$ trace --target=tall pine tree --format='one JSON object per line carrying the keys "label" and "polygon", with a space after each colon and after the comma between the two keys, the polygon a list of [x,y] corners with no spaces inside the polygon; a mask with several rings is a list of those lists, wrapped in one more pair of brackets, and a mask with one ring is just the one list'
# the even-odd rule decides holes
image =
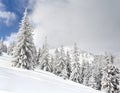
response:
{"label": "tall pine tree", "polygon": [[17,39],[18,37],[17,45],[14,51],[14,52],[13,56],[14,54],[13,66],[20,68],[27,69],[31,70],[34,69],[34,68],[36,64],[36,50],[33,42],[33,38],[32,34],[33,30],[30,24],[28,17],[27,8],[24,13],[24,17],[22,19],[20,27],[18,34],[18,35]]}

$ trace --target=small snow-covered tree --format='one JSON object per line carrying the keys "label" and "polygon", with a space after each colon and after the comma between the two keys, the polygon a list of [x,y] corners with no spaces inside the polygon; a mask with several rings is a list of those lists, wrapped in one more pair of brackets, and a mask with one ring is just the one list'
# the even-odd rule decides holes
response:
{"label": "small snow-covered tree", "polygon": [[66,76],[68,78],[67,74],[68,75],[67,69],[66,58],[65,52],[63,46],[61,46],[60,53],[59,57],[57,58],[59,58],[57,64],[56,62],[56,67],[57,75],[65,78]]}
{"label": "small snow-covered tree", "polygon": [[63,78],[64,79],[68,79],[68,75],[67,66],[65,65],[59,76]]}
{"label": "small snow-covered tree", "polygon": [[84,69],[80,70],[84,72],[81,73],[81,79],[84,81],[80,82],[87,86],[90,86],[90,79],[92,75],[92,68],[91,64],[87,61],[83,61],[81,69],[82,68]]}
{"label": "small snow-covered tree", "polygon": [[44,69],[42,70],[46,71],[52,72],[52,67],[50,62],[51,58],[50,60],[50,55],[47,50],[45,54],[44,53],[44,58],[41,64],[39,65],[41,65],[41,69]]}
{"label": "small snow-covered tree", "polygon": [[13,55],[14,50],[15,46],[15,42],[13,40],[13,43],[12,41],[8,47],[7,54],[9,55]]}
{"label": "small snow-covered tree", "polygon": [[51,60],[50,58],[51,70],[51,72],[54,73],[54,69],[55,65],[54,62],[54,58],[52,54],[50,56]]}
{"label": "small snow-covered tree", "polygon": [[40,63],[42,56],[42,50],[43,49],[39,48],[37,53],[36,64],[36,68],[39,68],[40,67]]}
{"label": "small snow-covered tree", "polygon": [[73,82],[81,83],[81,78],[80,74],[81,76],[80,69],[79,56],[79,52],[76,44],[74,45],[73,56],[72,67],[71,68],[72,70],[71,71],[70,80],[75,81]]}
{"label": "small snow-covered tree", "polygon": [[67,75],[69,79],[71,72],[71,59],[69,51],[67,51],[66,58],[66,67],[68,75]]}
{"label": "small snow-covered tree", "polygon": [[54,62],[53,67],[53,72],[55,75],[59,75],[57,74],[59,73],[56,65],[57,65],[59,61],[60,53],[58,49],[56,49],[54,55],[54,60],[53,64]]}
{"label": "small snow-covered tree", "polygon": [[107,65],[103,70],[102,84],[102,91],[106,92],[107,93],[120,93],[119,84],[119,69],[112,65]]}
{"label": "small snow-covered tree", "polygon": [[[96,90],[101,90],[102,69],[103,69],[103,66],[102,63],[103,63],[103,56],[102,55],[97,55],[94,57],[94,62],[93,62],[92,77],[91,76],[92,80],[91,80],[92,81],[92,84],[91,85],[92,88],[96,89]],[[93,80],[93,81],[92,80]]]}
{"label": "small snow-covered tree", "polygon": [[20,28],[18,33],[18,37],[16,38],[18,38],[17,45],[14,51],[14,58],[12,66],[19,67],[17,68],[22,68],[31,70],[34,69],[34,68],[36,64],[36,50],[33,42],[32,31],[33,31],[29,21],[28,16],[27,10],[26,8],[24,15],[24,17],[22,19]]}
{"label": "small snow-covered tree", "polygon": [[45,44],[44,44],[42,49],[41,50],[39,57],[40,69],[47,71],[52,72],[52,70],[51,61],[49,60],[51,60],[48,48],[47,47],[47,37],[45,40]]}
{"label": "small snow-covered tree", "polygon": [[5,44],[3,44],[3,48],[2,49],[4,53],[7,53],[7,45]]}

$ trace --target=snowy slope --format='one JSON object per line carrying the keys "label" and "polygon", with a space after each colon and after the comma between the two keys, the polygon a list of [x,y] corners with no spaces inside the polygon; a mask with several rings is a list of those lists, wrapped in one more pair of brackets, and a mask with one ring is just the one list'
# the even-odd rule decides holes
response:
{"label": "snowy slope", "polygon": [[4,54],[1,58],[0,56],[0,93],[103,93],[91,88],[78,84],[68,80],[63,80],[62,78],[58,77],[51,73],[42,71],[34,70],[36,71],[31,71],[19,69],[10,67],[10,65],[11,57],[8,56]]}

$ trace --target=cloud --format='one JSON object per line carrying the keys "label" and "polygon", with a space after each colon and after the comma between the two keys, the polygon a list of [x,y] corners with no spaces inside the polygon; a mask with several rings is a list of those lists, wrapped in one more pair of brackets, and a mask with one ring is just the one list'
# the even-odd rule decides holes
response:
{"label": "cloud", "polygon": [[4,41],[4,43],[8,46],[9,46],[11,42],[17,42],[17,33],[11,33],[11,35],[6,37]]}
{"label": "cloud", "polygon": [[12,23],[16,18],[16,17],[15,13],[8,11],[5,10],[5,6],[0,0],[0,22],[2,22],[6,24],[8,26],[10,26]]}
{"label": "cloud", "polygon": [[118,52],[120,46],[119,42],[120,38],[120,28],[119,23],[120,25],[120,20],[119,15],[120,17],[120,12],[117,11],[120,10],[120,6],[119,5],[120,1],[118,0],[114,1],[110,0],[89,0],[91,1],[85,0],[30,0],[29,7],[31,6],[32,10],[31,14],[30,15],[31,20],[34,26],[34,29],[35,43],[38,47],[42,45],[45,36],[49,37],[48,38],[48,42],[51,47],[58,47],[63,44],[65,46],[69,46],[73,45],[74,42],[77,42],[80,48],[85,50],[97,52],[100,51],[107,51]]}

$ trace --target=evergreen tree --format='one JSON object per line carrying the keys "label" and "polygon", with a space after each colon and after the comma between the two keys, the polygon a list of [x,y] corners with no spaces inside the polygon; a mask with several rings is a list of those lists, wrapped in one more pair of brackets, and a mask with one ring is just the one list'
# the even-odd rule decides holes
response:
{"label": "evergreen tree", "polygon": [[84,81],[80,82],[87,86],[90,86],[90,79],[92,75],[92,68],[91,64],[87,61],[83,61],[82,67],[80,67],[84,69],[80,70],[84,72],[82,73],[81,74],[81,79]]}
{"label": "evergreen tree", "polygon": [[65,52],[63,46],[61,46],[60,53],[59,57],[58,62],[56,65],[56,67],[57,75],[62,77],[65,78],[67,77],[68,79],[68,75],[67,68],[66,59]]}
{"label": "evergreen tree", "polygon": [[46,51],[44,55],[44,58],[41,64],[40,63],[41,66],[41,70],[42,68],[45,72],[46,71],[52,72],[52,67],[50,61],[50,55],[48,51]]}
{"label": "evergreen tree", "polygon": [[73,82],[81,83],[81,78],[80,74],[81,76],[80,69],[79,57],[79,53],[76,43],[74,46],[73,57],[72,69],[71,67],[72,71],[70,76],[70,80],[75,81]]}
{"label": "evergreen tree", "polygon": [[40,64],[40,60],[42,56],[42,49],[40,47],[37,53],[37,57],[36,62],[37,60],[36,64],[36,68],[39,68]]}
{"label": "evergreen tree", "polygon": [[51,72],[54,73],[54,69],[55,65],[54,62],[54,58],[52,54],[50,56],[51,60],[50,58],[51,70]]}
{"label": "evergreen tree", "polygon": [[8,47],[7,54],[9,55],[13,55],[14,50],[15,46],[15,42],[13,40],[13,43],[12,41]]}
{"label": "evergreen tree", "polygon": [[56,75],[60,74],[59,73],[59,72],[56,65],[60,62],[59,61],[60,53],[58,49],[56,49],[54,55],[55,53],[54,60],[53,64],[54,62],[53,67],[53,73]]}
{"label": "evergreen tree", "polygon": [[44,44],[40,54],[39,56],[41,57],[39,57],[40,69],[47,71],[52,72],[52,68],[50,60],[51,60],[48,48],[47,47],[47,38],[45,38],[45,44]]}
{"label": "evergreen tree", "polygon": [[67,75],[69,79],[71,72],[71,58],[69,52],[70,51],[67,51],[66,58],[66,65],[67,69],[66,67],[68,74]]}
{"label": "evergreen tree", "polygon": [[101,90],[101,85],[102,73],[103,65],[100,63],[103,63],[103,59],[102,61],[103,57],[102,55],[96,55],[94,59],[93,65],[92,76],[93,79],[92,86],[90,86],[97,90]]}
{"label": "evergreen tree", "polygon": [[120,92],[119,87],[119,69],[113,65],[113,58],[111,54],[106,52],[105,53],[103,61],[104,65],[103,63],[103,68],[102,75],[103,73],[102,79],[101,86],[102,84],[101,90],[106,92],[107,93],[119,93]]}
{"label": "evergreen tree", "polygon": [[3,44],[3,49],[2,49],[4,53],[7,53],[7,45],[5,44]]}
{"label": "evergreen tree", "polygon": [[35,47],[33,42],[32,31],[33,31],[29,21],[28,19],[28,15],[27,10],[25,10],[24,17],[22,19],[20,28],[18,34],[18,40],[17,45],[15,49],[15,51],[13,55],[14,55],[13,66],[20,68],[29,69],[29,70],[34,69],[34,68],[36,64],[36,52]]}
{"label": "evergreen tree", "polygon": [[104,69],[103,72],[102,85],[102,91],[106,92],[107,93],[120,93],[119,84],[119,72],[118,68],[114,67],[116,66],[111,65],[107,65]]}

